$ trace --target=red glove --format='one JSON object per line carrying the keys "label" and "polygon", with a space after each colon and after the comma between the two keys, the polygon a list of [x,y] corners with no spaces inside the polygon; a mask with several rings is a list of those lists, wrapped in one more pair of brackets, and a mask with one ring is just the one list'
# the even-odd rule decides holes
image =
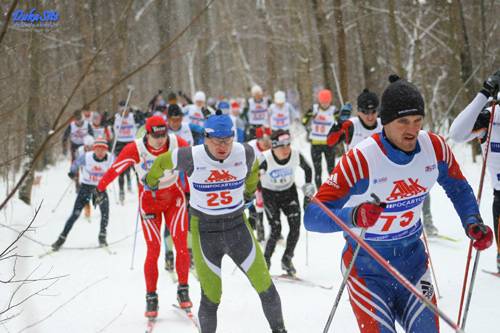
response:
{"label": "red glove", "polygon": [[368,228],[373,226],[376,222],[386,206],[386,203],[381,203],[376,195],[372,194],[374,201],[370,201],[364,202],[355,207],[352,214],[352,221],[355,226],[363,228]]}
{"label": "red glove", "polygon": [[491,228],[484,224],[480,219],[480,221],[468,225],[466,233],[468,237],[472,239],[473,241],[472,245],[476,250],[480,251],[484,250],[488,248],[492,245],[493,241],[493,233]]}

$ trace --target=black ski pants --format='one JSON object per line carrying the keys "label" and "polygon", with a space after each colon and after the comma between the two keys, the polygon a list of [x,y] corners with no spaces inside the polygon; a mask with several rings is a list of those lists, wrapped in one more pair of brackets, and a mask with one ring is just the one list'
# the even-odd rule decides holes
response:
{"label": "black ski pants", "polygon": [[280,217],[280,212],[283,211],[288,221],[290,231],[287,237],[286,247],[284,255],[292,258],[300,235],[300,224],[301,218],[299,201],[296,186],[292,184],[292,187],[283,191],[274,191],[264,188],[262,190],[265,211],[267,219],[269,222],[271,230],[270,236],[267,242],[264,255],[269,261],[274,251],[282,229]]}
{"label": "black ski pants", "polygon": [[328,175],[332,171],[335,166],[335,148],[329,146],[325,144],[311,144],[311,157],[313,162],[314,172],[314,178],[316,186],[318,190],[322,183],[322,156],[324,155],[327,165],[328,171]]}

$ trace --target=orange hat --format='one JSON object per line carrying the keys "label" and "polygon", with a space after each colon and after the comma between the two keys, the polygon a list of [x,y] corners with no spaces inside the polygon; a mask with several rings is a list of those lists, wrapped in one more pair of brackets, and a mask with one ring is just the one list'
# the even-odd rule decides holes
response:
{"label": "orange hat", "polygon": [[265,136],[271,136],[272,130],[271,132],[271,128],[263,126],[256,128],[256,134],[255,134],[258,139],[262,138]]}
{"label": "orange hat", "polygon": [[318,102],[321,104],[330,104],[332,101],[332,94],[330,90],[326,89],[319,91],[317,98],[318,98]]}
{"label": "orange hat", "polygon": [[97,137],[99,138],[96,138],[93,144],[93,149],[98,148],[96,147],[106,148],[104,149],[109,149],[108,143],[106,139],[102,137]]}

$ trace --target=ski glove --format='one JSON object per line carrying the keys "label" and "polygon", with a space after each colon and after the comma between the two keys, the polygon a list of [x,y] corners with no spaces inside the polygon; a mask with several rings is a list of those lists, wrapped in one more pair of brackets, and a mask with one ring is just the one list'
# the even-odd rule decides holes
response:
{"label": "ski glove", "polygon": [[158,184],[152,185],[148,184],[147,179],[148,174],[146,174],[142,179],[142,181],[143,187],[145,191],[151,191],[153,199],[157,198],[156,197],[156,192],[159,188],[158,186],[159,182],[156,183]]}
{"label": "ski glove", "polygon": [[302,186],[302,190],[303,192],[305,197],[311,197],[315,194],[316,190],[314,185],[311,183],[306,183]]}
{"label": "ski glove", "polygon": [[475,249],[479,251],[485,250],[491,246],[493,242],[493,234],[492,229],[488,226],[484,224],[480,216],[477,216],[477,222],[468,225],[466,231],[467,236],[473,241],[472,244]]}
{"label": "ski glove", "polygon": [[493,74],[488,77],[486,81],[484,81],[482,90],[481,91],[484,95],[490,96],[496,99],[499,91],[500,85],[500,70]]}
{"label": "ski glove", "polygon": [[370,195],[375,199],[372,201],[367,201],[360,204],[353,209],[352,214],[352,222],[354,226],[362,228],[368,228],[373,226],[377,221],[386,206],[386,203],[380,202],[379,198],[374,194]]}
{"label": "ski glove", "polygon": [[351,103],[349,102],[348,102],[342,106],[340,111],[339,120],[340,125],[351,117],[352,108],[353,108]]}
{"label": "ski glove", "polygon": [[100,191],[96,188],[93,194],[93,202],[94,208],[101,205],[103,202],[105,198],[105,193]]}
{"label": "ski glove", "polygon": [[74,180],[76,176],[76,174],[74,172],[70,171],[71,172],[67,172],[69,173],[67,174],[70,179]]}

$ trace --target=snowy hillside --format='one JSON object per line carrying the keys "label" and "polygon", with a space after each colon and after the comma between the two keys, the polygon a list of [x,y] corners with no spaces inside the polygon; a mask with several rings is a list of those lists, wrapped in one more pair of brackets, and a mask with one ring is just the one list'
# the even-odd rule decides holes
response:
{"label": "snowy hillside", "polygon": [[[145,286],[142,268],[145,252],[142,231],[138,233],[134,269],[130,270],[133,239],[137,210],[137,193],[127,193],[125,206],[116,205],[117,185],[110,187],[111,204],[108,237],[113,254],[97,248],[84,250],[74,248],[96,246],[99,226],[99,213],[94,211],[90,224],[82,216],[76,223],[65,244],[66,248],[58,253],[39,258],[56,239],[71,211],[75,198],[75,191],[71,188],[56,211],[52,211],[69,182],[66,173],[70,162],[62,162],[43,173],[40,185],[34,188],[34,207],[28,207],[15,200],[0,215],[0,224],[19,230],[30,220],[35,207],[43,200],[42,207],[31,231],[19,242],[17,253],[33,257],[17,259],[16,279],[28,276],[37,277],[66,276],[13,310],[9,314],[20,312],[18,316],[0,325],[0,332],[118,332],[123,333],[143,331],[147,322],[143,316],[145,304]],[[275,282],[283,304],[286,327],[290,333],[322,332],[341,279],[339,267],[340,254],[344,244],[341,234],[307,234],[303,228],[294,261],[300,277],[325,285],[333,285],[333,289],[329,290],[279,282]],[[441,240],[431,240],[431,252],[442,297],[439,301],[439,307],[455,320],[457,315],[468,242],[451,204],[440,187],[436,186],[432,191],[432,211],[435,224],[443,234],[459,239],[458,243]],[[269,332],[257,295],[243,275],[234,266],[227,257],[223,264],[223,297],[219,311],[218,332],[229,333]],[[500,279],[478,272],[466,332],[498,332]],[[195,332],[195,327],[170,305],[176,302],[176,286],[163,268],[163,261],[161,256],[158,290],[160,305],[159,319],[155,332]],[[359,332],[345,292],[330,332]],[[480,165],[471,163],[468,146],[455,146],[454,150],[465,175],[476,191],[479,180]],[[49,285],[54,281],[40,281],[23,285],[16,294],[13,304]],[[485,222],[491,226],[491,210],[492,192],[487,175],[481,209]],[[0,310],[6,307],[14,290],[20,284],[11,284],[10,288],[0,283]],[[481,256],[480,269],[494,269],[495,251],[492,247]],[[200,296],[199,282],[190,275],[191,296],[197,312]],[[0,262],[0,280],[7,280],[11,277],[13,260]],[[17,234],[1,227],[0,238],[2,250]],[[273,257],[272,274],[281,274],[279,262],[284,248],[279,246]],[[296,140],[295,146],[309,157],[309,145],[298,146]],[[300,171],[296,179],[300,186],[304,181]],[[441,322],[442,332],[453,332]],[[306,248],[309,244],[309,259],[306,267]],[[5,193],[5,184],[0,184],[1,193]]]}

